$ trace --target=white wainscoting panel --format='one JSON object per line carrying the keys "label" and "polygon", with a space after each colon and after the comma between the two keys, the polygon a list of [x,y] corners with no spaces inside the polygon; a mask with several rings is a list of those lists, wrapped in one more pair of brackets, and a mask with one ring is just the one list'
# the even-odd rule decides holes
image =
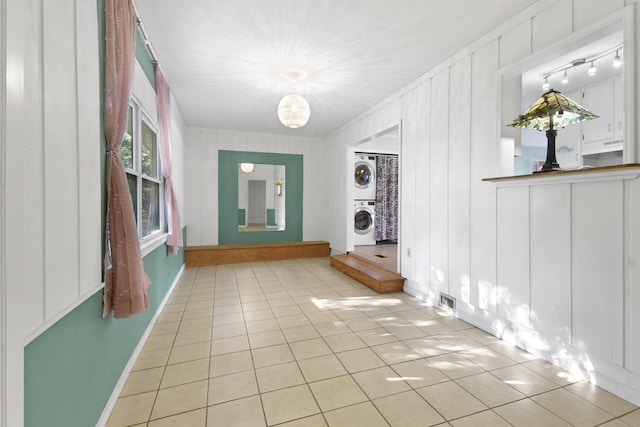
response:
{"label": "white wainscoting panel", "polygon": [[415,195],[411,197],[415,200],[415,230],[406,230],[415,236],[413,246],[416,259],[415,264],[416,272],[414,277],[415,281],[428,287],[429,281],[429,268],[431,256],[429,245],[431,236],[430,217],[430,199],[429,195],[430,175],[430,150],[431,142],[429,130],[433,124],[431,115],[433,110],[431,109],[432,89],[431,80],[416,87],[416,110],[417,118],[415,140]]}
{"label": "white wainscoting panel", "polygon": [[573,345],[579,349],[586,351],[614,364],[622,366],[623,358],[623,222],[624,205],[622,181],[577,183],[572,185],[572,303]]}
{"label": "white wainscoting panel", "polygon": [[186,133],[186,140],[189,142],[184,145],[184,167],[185,191],[184,195],[185,203],[185,209],[183,220],[187,227],[187,241],[184,245],[191,246],[198,246],[202,245],[202,230],[203,224],[202,207],[203,203],[202,192],[202,174],[203,162],[201,154],[202,150],[202,130],[195,128],[187,128]]}
{"label": "white wainscoting panel", "polygon": [[530,295],[529,266],[529,187],[507,187],[497,189],[497,255],[498,259],[497,268],[497,300],[499,316],[517,324],[530,328],[531,324],[530,317],[531,306]]}
{"label": "white wainscoting panel", "polygon": [[495,314],[497,297],[496,290],[496,190],[492,184],[481,180],[486,177],[497,176],[499,169],[499,140],[496,127],[498,118],[497,99],[498,40],[494,40],[473,53],[471,60],[472,66],[471,101],[470,204],[470,245],[471,303],[479,308]]}
{"label": "white wainscoting panel", "polygon": [[402,96],[402,135],[400,177],[401,196],[400,201],[400,239],[402,243],[401,260],[401,273],[403,277],[415,281],[416,273],[416,256],[420,256],[415,245],[418,239],[415,232],[417,219],[416,204],[416,170],[419,164],[417,157],[417,119],[417,91],[413,89]]}
{"label": "white wainscoting panel", "polygon": [[[429,184],[430,204],[430,288],[435,292],[449,293],[448,278],[448,173],[450,106],[450,85],[449,68],[446,68],[432,78],[430,152],[430,180]],[[455,114],[451,120],[455,120]]]}
{"label": "white wainscoting panel", "polygon": [[[44,162],[43,137],[44,115],[42,109],[43,101],[42,78],[42,55],[33,55],[25,54],[24,59],[24,71],[25,86],[32,89],[24,92],[26,108],[32,112],[29,116],[28,125],[23,126],[23,134],[20,139],[27,161],[24,165],[30,172],[20,174],[20,181],[23,188],[22,204],[29,209],[20,209],[26,225],[21,231],[21,241],[24,246],[24,253],[30,254],[28,267],[23,268],[24,276],[22,280],[24,293],[23,324],[26,331],[34,331],[45,321],[44,300],[45,296],[44,287],[44,205],[43,201],[44,187]],[[32,30],[24,32],[24,52],[42,52],[42,28],[40,24],[40,16],[42,12],[42,2],[32,2],[30,14],[25,14],[26,21],[24,25]]]}
{"label": "white wainscoting panel", "polygon": [[571,184],[554,184],[530,187],[530,248],[531,302],[531,327],[546,337],[566,343],[571,343]]}
{"label": "white wainscoting panel", "polygon": [[470,275],[469,254],[470,212],[469,208],[470,186],[470,151],[471,131],[470,127],[471,83],[471,58],[469,54],[451,66],[450,75],[450,93],[449,110],[455,112],[455,120],[449,120],[448,190],[448,260],[449,294],[457,299],[459,309],[463,301],[470,309]]}
{"label": "white wainscoting panel", "polygon": [[[78,296],[79,282],[78,276],[79,266],[79,205],[77,183],[79,182],[78,131],[76,124],[78,119],[76,76],[76,62],[75,49],[68,47],[76,45],[75,22],[75,2],[67,1],[53,3],[44,1],[43,6],[43,57],[44,160],[44,198],[45,306],[45,318],[50,318],[63,311],[66,306]],[[97,151],[100,141],[95,141]]]}
{"label": "white wainscoting panel", "polygon": [[[102,282],[102,261],[99,248],[103,248],[102,233],[100,227],[102,214],[101,192],[96,190],[102,186],[100,167],[100,151],[96,146],[101,139],[100,124],[101,107],[95,99],[100,99],[99,62],[94,60],[96,52],[95,41],[88,37],[76,37],[76,62],[78,129],[78,167],[79,241],[79,295],[84,296]],[[78,34],[97,34],[97,20],[89,18],[95,16],[95,5],[90,2],[75,2],[76,10],[75,22]]]}
{"label": "white wainscoting panel", "polygon": [[625,368],[640,374],[640,310],[636,309],[640,304],[640,179],[625,181],[625,231],[624,235],[625,241],[625,306]]}

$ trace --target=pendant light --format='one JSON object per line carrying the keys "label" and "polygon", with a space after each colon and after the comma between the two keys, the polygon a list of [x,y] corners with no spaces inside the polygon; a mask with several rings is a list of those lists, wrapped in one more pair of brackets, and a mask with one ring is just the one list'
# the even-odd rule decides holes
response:
{"label": "pendant light", "polygon": [[282,98],[278,105],[277,112],[280,122],[285,126],[291,128],[301,128],[307,123],[310,117],[310,107],[307,101],[302,96],[295,94],[291,94]]}
{"label": "pendant light", "polygon": [[[306,99],[298,94],[294,93],[289,95],[284,96],[280,101],[277,108],[277,114],[280,121],[286,127],[294,129],[303,127],[308,121],[310,117],[310,106]],[[307,76],[306,72],[302,71],[294,70],[281,75],[290,81],[295,89],[295,84]]]}

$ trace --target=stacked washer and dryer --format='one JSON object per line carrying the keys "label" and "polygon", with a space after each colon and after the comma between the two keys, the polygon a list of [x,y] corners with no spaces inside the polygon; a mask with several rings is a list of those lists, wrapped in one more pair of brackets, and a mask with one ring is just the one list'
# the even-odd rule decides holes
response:
{"label": "stacked washer and dryer", "polygon": [[376,245],[375,230],[375,212],[376,190],[376,154],[356,153],[354,164],[354,183],[355,187],[354,198],[354,245],[358,246],[365,245]]}

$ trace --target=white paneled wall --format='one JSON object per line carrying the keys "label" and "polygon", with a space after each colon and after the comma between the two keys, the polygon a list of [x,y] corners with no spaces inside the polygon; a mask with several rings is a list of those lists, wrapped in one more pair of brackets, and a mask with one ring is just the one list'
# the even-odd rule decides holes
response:
{"label": "white paneled wall", "polygon": [[[500,124],[502,104],[510,100],[501,97],[501,70],[518,68],[532,54],[538,54],[576,31],[587,32],[589,26],[615,12],[622,18],[621,8],[638,2],[631,0],[543,0],[353,120],[327,138],[327,148],[332,155],[346,158],[353,143],[383,127],[381,109],[400,102],[399,116],[391,115],[391,121],[401,122],[400,237],[401,274],[406,278],[405,290],[433,303],[441,291],[456,297],[459,316],[561,364],[579,363],[593,370],[601,385],[640,404],[640,341],[636,325],[640,325],[640,291],[633,285],[640,274],[640,206],[632,194],[640,198],[640,185],[636,180],[598,185],[561,183],[496,189],[495,184],[482,179],[500,175],[500,138],[507,135]],[[349,162],[344,160],[329,165],[335,197],[329,214],[336,222],[331,232],[331,248],[344,252],[350,223],[348,198],[343,183],[350,177]],[[608,205],[591,217],[594,200]],[[599,224],[593,232],[589,228],[600,223],[615,227],[611,235]],[[639,98],[637,91],[633,93],[636,104]],[[628,136],[637,145],[635,135]]]}
{"label": "white paneled wall", "polygon": [[484,178],[499,175],[499,139],[497,135],[498,104],[497,100],[498,42],[494,40],[474,51],[471,57],[472,76],[471,91],[471,106],[470,175],[470,291],[472,304],[492,313],[496,312],[497,295],[496,282],[496,199],[495,190],[491,184],[481,180]]}
{"label": "white paneled wall", "polygon": [[573,30],[573,0],[558,0],[553,6],[542,11],[532,18],[532,29],[531,38],[533,51],[540,51],[554,44],[562,38],[570,34]]}
{"label": "white paneled wall", "polygon": [[451,66],[450,75],[450,91],[449,110],[455,113],[455,117],[449,120],[449,152],[447,164],[448,184],[448,246],[449,286],[448,293],[457,299],[458,304],[466,304],[468,309],[471,303],[470,298],[470,185],[470,154],[471,132],[470,126],[471,70],[471,57],[467,56]]}
{"label": "white paneled wall", "polygon": [[[100,97],[98,37],[96,6],[92,3],[67,0],[54,3],[38,0],[27,0],[10,12],[28,30],[13,38],[8,48],[30,53],[11,56],[6,68],[12,73],[14,95],[23,97],[11,110],[18,115],[10,120],[21,130],[12,140],[6,161],[6,174],[12,179],[11,192],[12,201],[7,217],[12,229],[6,236],[6,244],[18,251],[19,257],[11,265],[11,273],[21,286],[24,302],[21,306],[21,326],[25,342],[29,342],[59,319],[100,289],[102,285],[102,197],[101,164]],[[173,126],[174,180],[182,187],[182,128],[184,124],[175,102],[172,111]],[[138,65],[133,90],[152,119],[156,120],[155,92]]]}
{"label": "white paneled wall", "polygon": [[637,220],[640,216],[640,180],[625,182],[625,231],[624,235],[625,243],[625,259],[624,272],[626,277],[624,292],[625,334],[624,338],[625,346],[625,366],[634,372],[640,372],[640,309],[640,286],[636,285],[640,282],[640,225]]}
{"label": "white paneled wall", "polygon": [[327,217],[328,208],[327,203],[330,199],[328,191],[328,180],[330,176],[326,170],[326,162],[335,162],[335,159],[327,159],[325,146],[321,139],[207,129],[203,128],[187,128],[186,135],[187,140],[184,153],[185,169],[185,180],[188,184],[185,189],[185,222],[187,226],[188,246],[218,245],[218,166],[218,150],[222,150],[295,154],[303,155],[304,184],[303,217],[303,241],[319,240],[329,240],[329,221]]}
{"label": "white paneled wall", "polygon": [[577,348],[620,366],[623,362],[623,294],[624,290],[623,269],[624,252],[623,241],[624,201],[622,180],[601,182],[579,183],[572,185],[572,215],[571,219],[572,249],[572,290],[573,308],[572,312],[573,344]]}
{"label": "white paneled wall", "polygon": [[530,189],[529,231],[530,247],[531,316],[531,327],[548,337],[552,337],[562,342],[571,342],[571,310],[565,309],[571,306],[571,231],[571,188],[569,184],[537,185]]}
{"label": "white paneled wall", "polygon": [[497,256],[498,260],[497,271],[497,312],[498,316],[516,324],[530,328],[530,300],[529,265],[530,257],[529,250],[530,246],[529,213],[529,187],[512,187],[503,189],[497,193]]}
{"label": "white paneled wall", "polygon": [[[417,122],[425,118],[417,108],[417,89],[413,88],[402,96],[402,135],[400,161],[399,182],[401,190],[399,212],[400,217],[399,240],[402,244],[400,252],[400,261],[401,269],[406,278],[422,284],[428,280],[429,255],[428,250],[428,227],[424,222],[428,223],[428,210],[418,210],[418,198],[423,197],[421,204],[424,208],[424,200],[428,200],[428,194],[422,182],[418,186],[417,177],[419,169],[421,178],[426,178],[424,168],[429,162],[428,158],[417,158],[419,143],[417,133]],[[423,244],[419,249],[418,241]],[[421,152],[429,151],[421,149]]]}
{"label": "white paneled wall", "polygon": [[640,193],[640,167],[610,174],[596,173],[572,177],[561,176],[497,182],[498,244],[498,273],[499,297],[497,318],[507,322],[515,332],[525,330],[537,333],[537,339],[520,343],[529,350],[553,360],[567,367],[580,365],[594,372],[601,386],[611,387],[626,398],[637,402],[640,379],[637,364],[637,296],[633,280],[638,274],[636,263],[638,249],[633,242],[640,224],[640,206],[632,199]]}
{"label": "white paneled wall", "polygon": [[429,250],[431,291],[437,293],[449,293],[448,279],[448,259],[449,255],[448,246],[448,193],[449,137],[450,120],[455,120],[455,112],[450,111],[450,84],[449,67],[433,76],[430,103],[430,138],[429,171],[430,177],[428,186],[430,203],[429,230],[430,239]]}
{"label": "white paneled wall", "polygon": [[27,219],[24,214],[21,181],[21,173],[26,150],[25,145],[16,142],[26,142],[23,137],[22,128],[30,128],[23,123],[29,110],[27,103],[28,94],[23,83],[29,43],[27,41],[28,28],[38,18],[27,13],[27,4],[21,0],[6,0],[0,8],[0,60],[0,220],[0,258],[0,347],[0,427],[23,426],[24,352],[23,300],[27,297],[23,291],[25,276],[23,256],[27,248],[23,233]]}
{"label": "white paneled wall", "polygon": [[25,224],[21,239],[25,240],[24,291],[25,296],[24,319],[28,341],[101,287],[101,246],[100,115],[96,5],[91,3],[30,1],[27,15],[30,22],[26,48],[29,53],[25,63],[24,82],[27,92],[28,123],[23,126],[27,135],[20,140],[25,149],[21,162],[15,162],[24,190],[22,201]]}
{"label": "white paneled wall", "polygon": [[[414,138],[415,146],[414,162],[415,166],[415,207],[415,227],[403,227],[405,235],[414,234],[413,254],[416,270],[415,281],[419,283],[428,282],[432,264],[432,254],[430,250],[430,234],[432,229],[430,225],[431,211],[431,201],[429,188],[433,178],[430,172],[432,137],[429,131],[433,125],[430,114],[432,94],[431,81],[419,85],[416,89],[416,104],[415,109],[417,113]],[[405,166],[401,165],[401,171]]]}

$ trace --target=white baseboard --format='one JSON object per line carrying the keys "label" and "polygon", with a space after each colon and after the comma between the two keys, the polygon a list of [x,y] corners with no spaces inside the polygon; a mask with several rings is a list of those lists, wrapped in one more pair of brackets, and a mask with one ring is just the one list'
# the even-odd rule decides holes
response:
{"label": "white baseboard", "polygon": [[184,271],[184,263],[162,301],[159,305],[154,315],[131,356],[112,392],[102,412],[101,416],[96,424],[96,427],[105,427],[121,392],[132,369],[154,326],[159,316],[181,277]]}

